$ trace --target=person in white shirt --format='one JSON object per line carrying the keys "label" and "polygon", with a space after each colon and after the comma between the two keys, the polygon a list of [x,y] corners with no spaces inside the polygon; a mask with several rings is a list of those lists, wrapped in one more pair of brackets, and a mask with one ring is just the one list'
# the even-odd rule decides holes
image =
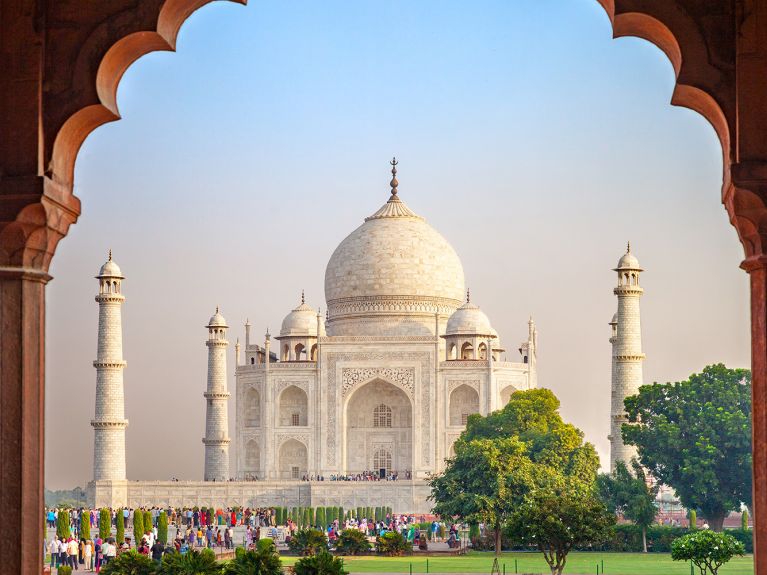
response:
{"label": "person in white shirt", "polygon": [[59,550],[58,549],[58,540],[57,536],[54,536],[49,543],[48,550],[50,554],[50,563],[51,571],[55,566],[58,567],[57,562]]}
{"label": "person in white shirt", "polygon": [[84,569],[91,571],[93,570],[93,549],[91,540],[86,540],[84,544],[83,552],[84,564]]}

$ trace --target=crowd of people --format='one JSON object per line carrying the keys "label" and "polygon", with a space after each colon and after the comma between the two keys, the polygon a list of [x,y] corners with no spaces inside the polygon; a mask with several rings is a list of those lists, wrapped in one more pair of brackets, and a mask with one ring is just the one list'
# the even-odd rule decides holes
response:
{"label": "crowd of people", "polygon": [[[184,553],[191,549],[206,548],[232,549],[241,545],[254,548],[264,528],[269,537],[288,543],[300,527],[289,516],[283,525],[278,525],[276,508],[231,508],[214,510],[205,508],[162,509],[155,507],[141,510],[144,517],[152,518],[143,526],[143,533],[135,533],[133,522],[135,509],[110,510],[110,532],[115,533],[120,513],[124,529],[124,540],[117,542],[114,537],[88,537],[80,531],[85,522],[97,533],[101,509],[68,509],[69,525],[63,530],[68,532],[62,537],[54,533],[46,543],[46,552],[50,554],[51,569],[66,565],[75,570],[96,571],[121,553],[134,548],[139,552],[159,561],[164,553],[173,552]],[[372,538],[388,531],[397,531],[414,544],[418,544],[419,530],[421,536],[425,517],[421,516],[387,513],[384,519],[348,517],[344,519],[335,519],[324,527],[331,547],[345,529],[357,529]],[[448,546],[454,545],[458,534],[457,526],[451,525],[448,530],[444,524],[431,520],[432,541],[447,541]],[[170,542],[158,539],[158,520],[162,512],[166,513],[169,525],[175,528],[175,535]],[[49,528],[63,531],[59,521],[59,508],[46,509],[46,522]],[[239,526],[239,540],[235,542],[235,530]]]}

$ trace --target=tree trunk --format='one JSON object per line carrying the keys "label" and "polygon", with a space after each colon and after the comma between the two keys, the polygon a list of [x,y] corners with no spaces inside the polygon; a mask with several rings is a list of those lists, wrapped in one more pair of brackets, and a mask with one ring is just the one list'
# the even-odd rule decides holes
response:
{"label": "tree trunk", "polygon": [[647,547],[647,538],[646,536],[647,528],[644,524],[642,527],[642,536],[643,548],[643,552],[646,553],[648,552]]}
{"label": "tree trunk", "polygon": [[501,552],[501,527],[498,523],[495,527],[495,556],[500,558]]}
{"label": "tree trunk", "polygon": [[710,529],[717,532],[721,532],[723,529],[723,523],[727,513],[720,513],[722,514],[713,515],[710,517],[706,517],[707,521],[708,519]]}

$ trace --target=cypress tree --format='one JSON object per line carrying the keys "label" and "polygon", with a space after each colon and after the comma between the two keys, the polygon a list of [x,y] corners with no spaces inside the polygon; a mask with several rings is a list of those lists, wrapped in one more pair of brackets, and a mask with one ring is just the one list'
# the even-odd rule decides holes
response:
{"label": "cypress tree", "polygon": [[742,513],[741,520],[741,529],[745,531],[749,528],[748,524],[749,518],[749,514],[748,509],[744,508]]}
{"label": "cypress tree", "polygon": [[311,521],[310,508],[306,507],[308,508],[304,508],[303,517],[302,523],[304,528],[311,526]]}
{"label": "cypress tree", "polygon": [[316,509],[316,524],[319,529],[324,529],[326,525],[326,510],[323,506]]}
{"label": "cypress tree", "polygon": [[693,530],[697,529],[697,515],[696,510],[690,510],[689,515],[689,530]]}
{"label": "cypress tree", "polygon": [[118,509],[116,512],[116,542],[118,546],[125,540],[124,527],[124,514],[123,509]]}
{"label": "cypress tree", "polygon": [[363,510],[362,507],[357,507],[356,510],[356,514],[355,516],[358,521],[362,519],[364,516]]}
{"label": "cypress tree", "polygon": [[275,508],[275,522],[277,526],[282,525],[282,507],[279,507]]}
{"label": "cypress tree", "polygon": [[65,510],[60,510],[57,517],[56,530],[58,537],[62,539],[67,539],[70,535],[70,520],[69,511]]}
{"label": "cypress tree", "polygon": [[168,544],[168,518],[166,512],[162,511],[158,517],[158,531],[157,540],[164,544]]}
{"label": "cypress tree", "polygon": [[90,513],[86,510],[82,510],[80,514],[80,537],[84,539],[90,539]]}
{"label": "cypress tree", "polygon": [[153,521],[151,512],[147,509],[144,513],[143,523],[145,531],[151,531],[153,526]]}
{"label": "cypress tree", "polygon": [[139,509],[135,509],[133,517],[133,534],[134,540],[136,544],[140,543],[142,535],[144,534],[143,517],[143,512]]}
{"label": "cypress tree", "polygon": [[339,506],[340,507],[337,507],[336,517],[338,518],[339,523],[343,523],[345,519],[345,515],[343,507]]}
{"label": "cypress tree", "polygon": [[111,535],[111,515],[110,510],[106,508],[101,508],[99,516],[99,537],[103,540],[107,538]]}

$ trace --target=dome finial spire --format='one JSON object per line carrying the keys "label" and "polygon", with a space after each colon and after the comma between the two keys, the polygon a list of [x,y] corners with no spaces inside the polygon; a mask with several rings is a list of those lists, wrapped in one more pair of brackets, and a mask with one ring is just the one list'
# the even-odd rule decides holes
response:
{"label": "dome finial spire", "polygon": [[470,303],[470,290],[471,289],[467,288],[466,297],[466,303]]}
{"label": "dome finial spire", "polygon": [[219,307],[217,304],[216,308],[216,312],[214,313],[218,314],[219,312]]}
{"label": "dome finial spire", "polygon": [[630,253],[630,241],[627,241],[627,252],[625,253]]}
{"label": "dome finial spire", "polygon": [[301,304],[304,304],[305,302],[305,294],[303,289],[302,288],[301,297]]}
{"label": "dome finial spire", "polygon": [[108,252],[108,261],[112,261],[112,252],[111,247]]}
{"label": "dome finial spire", "polygon": [[396,177],[397,171],[396,166],[399,164],[394,156],[390,162],[390,164],[392,167],[391,174],[392,172],[392,178],[390,182],[392,196],[397,196],[398,191],[397,189],[398,185],[398,181]]}

